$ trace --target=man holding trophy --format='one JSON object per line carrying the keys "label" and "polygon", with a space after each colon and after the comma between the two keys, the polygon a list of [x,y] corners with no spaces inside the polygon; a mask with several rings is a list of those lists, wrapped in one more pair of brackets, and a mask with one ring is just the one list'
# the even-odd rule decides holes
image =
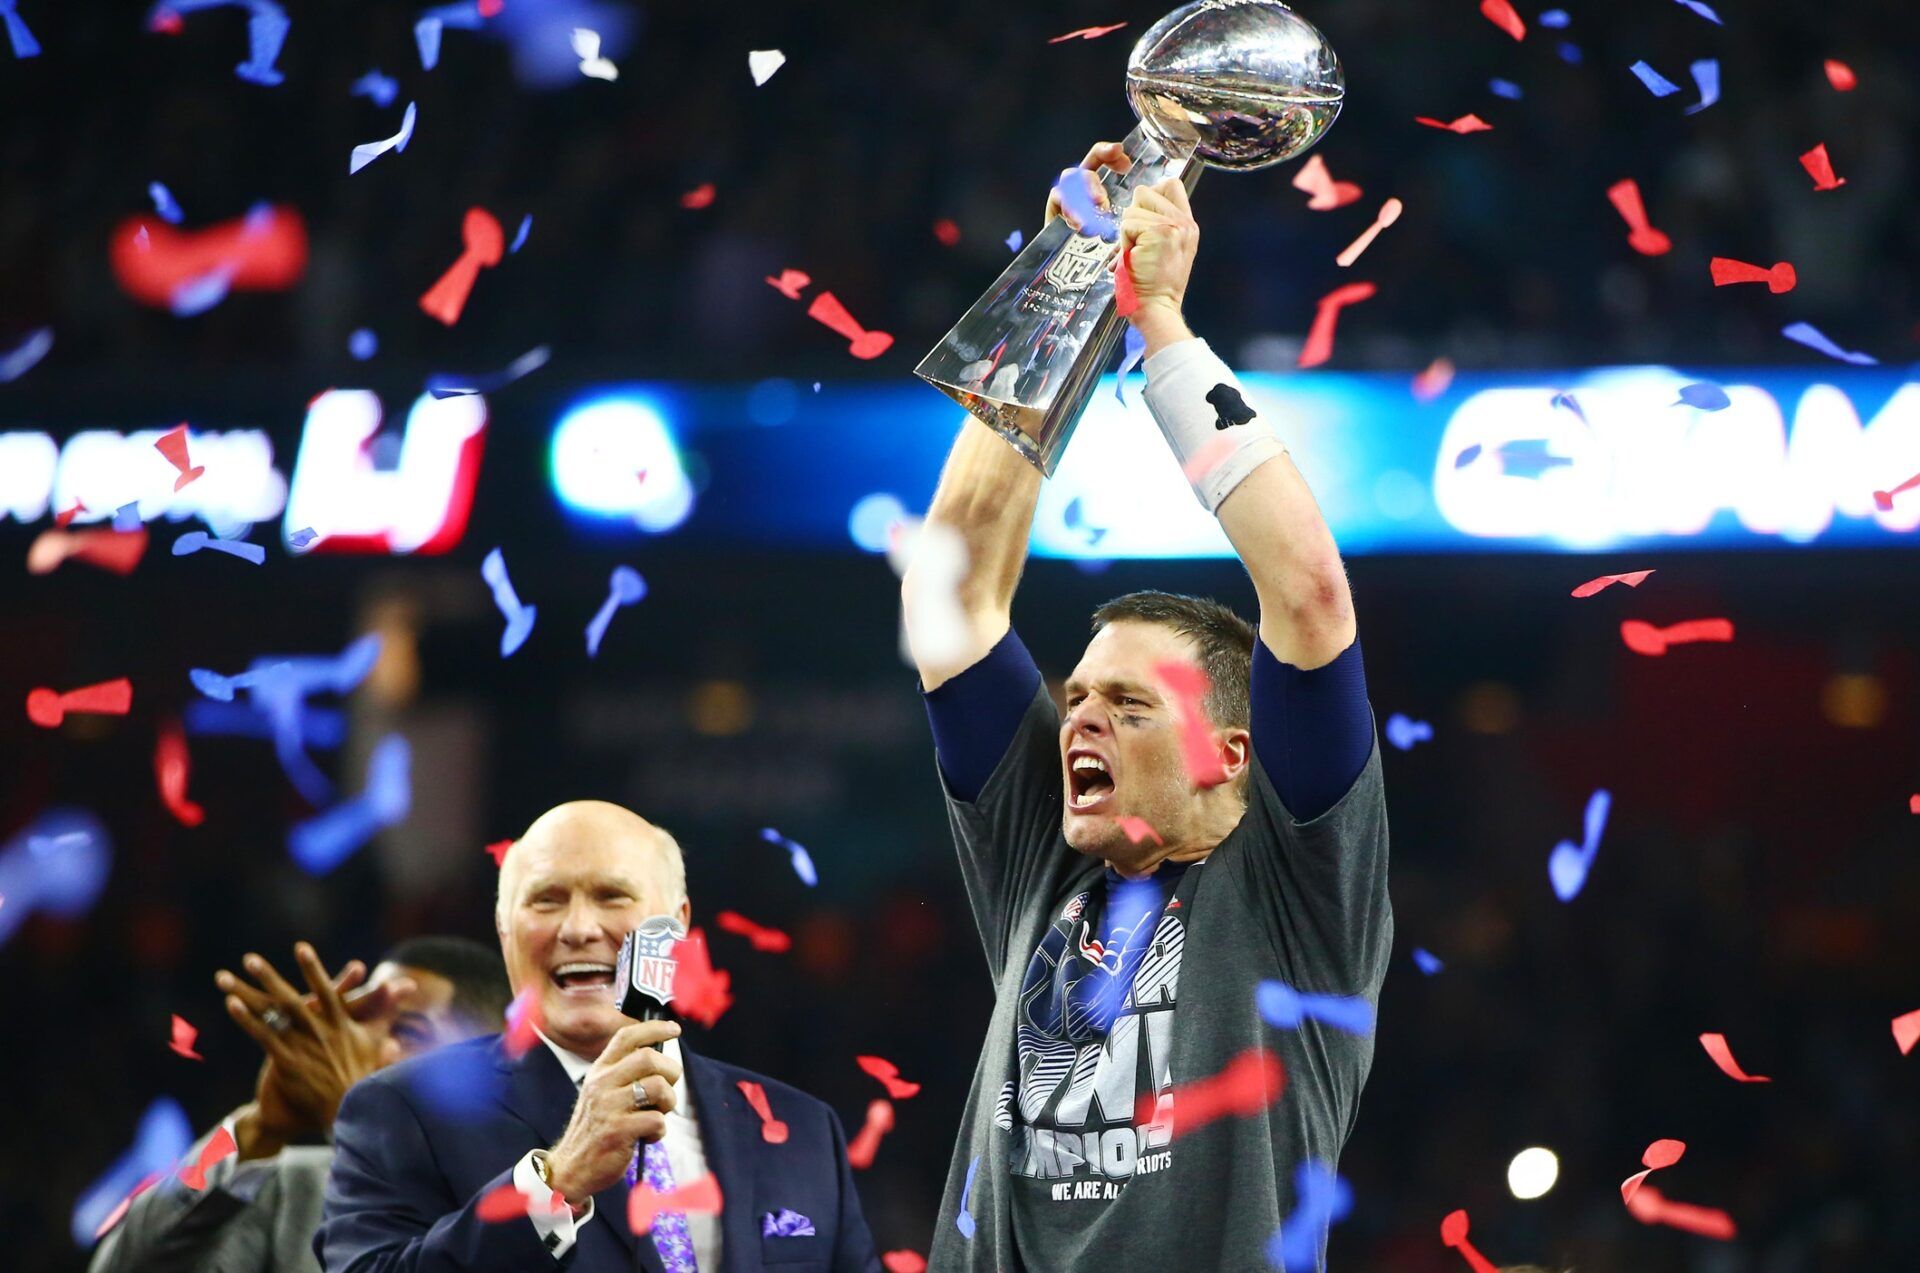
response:
{"label": "man holding trophy", "polygon": [[[1066,180],[1087,182],[1093,217],[1066,212],[1057,187],[1044,229],[918,371],[970,409],[928,510],[927,530],[965,545],[957,630],[933,630],[921,592],[952,583],[906,571],[902,595],[964,881],[998,993],[953,1157],[930,1260],[936,1270],[1267,1269],[1270,1243],[1285,1242],[1291,1267],[1323,1267],[1328,1217],[1294,1220],[1302,1168],[1330,1173],[1352,1125],[1372,1054],[1371,1019],[1392,944],[1383,784],[1348,583],[1334,538],[1284,444],[1285,425],[1253,410],[1233,372],[1185,324],[1182,302],[1200,238],[1188,195],[1196,167],[1257,167],[1304,151],[1338,112],[1339,70],[1318,32],[1274,0],[1201,0],[1159,22],[1134,49],[1128,91],[1143,124],[1125,143],[1101,143]],[[1220,521],[1256,587],[1259,628],[1214,601],[1149,591],[1113,599],[1093,615],[1093,635],[1066,685],[1064,718],[1010,621],[1038,494],[1124,325],[1113,299],[1116,281],[1145,352],[1146,403],[1200,500]],[[1343,1028],[1287,1011],[1295,992],[1365,1001]],[[1090,275],[1078,261],[1092,252],[1109,268]],[[1119,208],[1118,226],[1092,226]]]}

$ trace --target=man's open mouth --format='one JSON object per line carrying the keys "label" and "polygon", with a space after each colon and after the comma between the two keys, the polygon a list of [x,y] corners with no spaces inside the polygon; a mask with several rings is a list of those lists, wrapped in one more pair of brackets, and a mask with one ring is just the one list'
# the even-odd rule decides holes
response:
{"label": "man's open mouth", "polygon": [[1094,812],[1106,804],[1115,793],[1115,784],[1106,761],[1090,751],[1073,750],[1068,755],[1069,809],[1074,812]]}
{"label": "man's open mouth", "polygon": [[577,961],[562,964],[552,970],[549,977],[562,992],[571,996],[592,997],[605,997],[613,984],[614,965],[597,962]]}

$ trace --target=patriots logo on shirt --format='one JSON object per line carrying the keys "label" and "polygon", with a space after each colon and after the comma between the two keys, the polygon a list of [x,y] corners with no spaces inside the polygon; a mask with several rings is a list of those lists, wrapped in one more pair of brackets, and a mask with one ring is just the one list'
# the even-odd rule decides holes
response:
{"label": "patriots logo on shirt", "polygon": [[1216,431],[1251,422],[1257,414],[1250,408],[1237,390],[1225,382],[1215,385],[1206,395],[1206,401],[1216,409],[1217,415],[1215,423]]}

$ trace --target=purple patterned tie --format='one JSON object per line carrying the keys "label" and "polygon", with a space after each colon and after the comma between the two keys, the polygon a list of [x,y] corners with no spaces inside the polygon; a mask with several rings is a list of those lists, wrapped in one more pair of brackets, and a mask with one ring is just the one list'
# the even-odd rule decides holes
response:
{"label": "purple patterned tie", "polygon": [[[651,1235],[666,1273],[698,1273],[698,1267],[690,1235],[686,1213],[678,1211],[660,1211],[655,1217]],[[663,1195],[672,1191],[676,1184],[664,1144],[658,1141],[645,1144],[642,1154],[645,1184],[657,1193]]]}

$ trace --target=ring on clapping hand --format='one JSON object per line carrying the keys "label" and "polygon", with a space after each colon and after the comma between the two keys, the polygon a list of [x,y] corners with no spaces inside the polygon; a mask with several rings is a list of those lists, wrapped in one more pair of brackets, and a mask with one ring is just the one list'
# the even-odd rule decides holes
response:
{"label": "ring on clapping hand", "polygon": [[277,1035],[286,1033],[291,1027],[292,1021],[287,1013],[276,1007],[270,1007],[260,1015],[263,1024]]}
{"label": "ring on clapping hand", "polygon": [[647,1110],[653,1108],[653,1102],[644,1089],[643,1080],[636,1080],[631,1085],[631,1092],[634,1110]]}

